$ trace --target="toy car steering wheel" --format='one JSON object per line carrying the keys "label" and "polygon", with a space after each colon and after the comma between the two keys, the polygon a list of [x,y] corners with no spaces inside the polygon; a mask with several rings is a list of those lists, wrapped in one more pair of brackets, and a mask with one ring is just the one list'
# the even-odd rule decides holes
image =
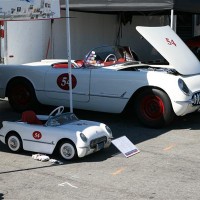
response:
{"label": "toy car steering wheel", "polygon": [[117,61],[116,55],[112,54],[110,54],[105,58],[104,62],[107,62],[108,58],[112,56],[114,57],[114,61]]}
{"label": "toy car steering wheel", "polygon": [[54,116],[62,114],[62,113],[64,110],[64,106],[60,106],[56,108],[49,114],[49,118],[51,118],[51,116]]}

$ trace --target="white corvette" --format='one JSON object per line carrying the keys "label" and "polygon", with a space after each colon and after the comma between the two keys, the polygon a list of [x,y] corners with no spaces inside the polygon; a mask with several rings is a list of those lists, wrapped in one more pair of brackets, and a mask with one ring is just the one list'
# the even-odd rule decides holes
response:
{"label": "white corvette", "polygon": [[[105,46],[94,49],[87,54],[84,60],[80,60],[72,61],[72,74],[73,104],[74,108],[113,113],[120,113],[126,108],[138,117],[143,124],[153,127],[160,127],[169,124],[173,119],[175,115],[180,116],[199,110],[200,106],[200,64],[198,60],[185,44],[168,25],[163,27],[138,27],[136,28],[160,53],[168,62],[168,65],[148,65],[134,60],[132,53],[126,48]],[[69,77],[67,68],[67,60],[44,60],[40,62],[30,63],[23,65],[9,66],[0,65],[0,98],[8,97],[10,103],[13,108],[19,111],[25,110],[32,107],[38,101],[43,104],[58,106],[63,105],[69,108]]]}
{"label": "white corvette", "polygon": [[102,123],[91,121],[84,120],[80,120],[72,113],[63,113],[64,107],[60,106],[53,110],[49,115],[37,115],[32,111],[26,111],[22,113],[22,119],[16,122],[3,121],[3,126],[0,130],[0,141],[7,145],[9,149],[13,152],[18,152],[24,150],[41,153],[52,154],[56,149],[58,152],[63,159],[69,160],[73,159],[77,157],[83,157],[90,154],[110,146],[112,137],[112,132],[109,127]]}

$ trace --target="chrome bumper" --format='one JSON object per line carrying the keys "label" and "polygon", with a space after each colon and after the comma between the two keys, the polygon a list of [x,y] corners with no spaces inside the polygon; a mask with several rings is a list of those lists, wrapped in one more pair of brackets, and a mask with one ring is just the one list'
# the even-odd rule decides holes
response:
{"label": "chrome bumper", "polygon": [[175,101],[175,103],[184,103],[189,104],[193,106],[200,106],[200,92],[196,93],[194,93],[191,99],[186,101]]}

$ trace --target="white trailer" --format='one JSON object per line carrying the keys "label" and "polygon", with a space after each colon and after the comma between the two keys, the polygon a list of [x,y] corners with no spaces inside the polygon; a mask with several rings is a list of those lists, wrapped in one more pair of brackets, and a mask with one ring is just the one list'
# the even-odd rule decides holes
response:
{"label": "white trailer", "polygon": [[1,38],[1,59],[4,64],[22,64],[27,62],[40,60],[42,59],[49,58],[51,53],[50,45],[51,39],[51,20],[40,20],[38,21],[5,21],[3,26],[4,30],[4,37]]}
{"label": "white trailer", "polygon": [[33,61],[49,58],[51,49],[50,48],[52,37],[52,23],[54,19],[60,18],[60,4],[58,0],[0,0],[0,44],[1,48],[0,55],[0,62],[6,64],[20,64]]}

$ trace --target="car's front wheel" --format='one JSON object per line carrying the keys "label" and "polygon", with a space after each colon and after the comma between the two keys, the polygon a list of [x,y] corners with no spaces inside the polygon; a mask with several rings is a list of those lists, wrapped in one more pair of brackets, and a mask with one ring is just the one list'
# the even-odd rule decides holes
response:
{"label": "car's front wheel", "polygon": [[152,88],[148,88],[138,94],[135,101],[135,110],[138,118],[144,125],[155,128],[159,128],[164,126],[170,123],[173,119],[175,115],[172,107],[171,102],[167,94],[163,91],[158,89]]}
{"label": "car's front wheel", "polygon": [[20,137],[16,134],[10,134],[7,139],[7,145],[9,149],[13,152],[20,152],[22,149],[22,142]]}
{"label": "car's front wheel", "polygon": [[59,146],[59,153],[62,158],[66,160],[72,160],[76,158],[77,158],[77,152],[74,144],[70,141],[66,140],[67,141],[63,141]]}

